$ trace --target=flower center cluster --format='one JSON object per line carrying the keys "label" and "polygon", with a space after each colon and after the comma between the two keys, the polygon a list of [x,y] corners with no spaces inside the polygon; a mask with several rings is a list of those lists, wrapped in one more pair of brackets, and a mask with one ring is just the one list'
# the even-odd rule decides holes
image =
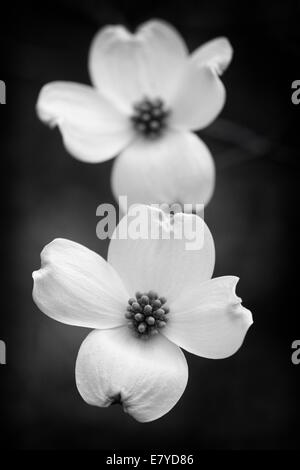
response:
{"label": "flower center cluster", "polygon": [[163,101],[159,98],[151,100],[146,98],[140,102],[134,105],[134,113],[131,117],[132,122],[135,129],[141,134],[146,137],[150,139],[154,139],[160,136],[165,129],[167,124],[167,119],[170,113],[165,107]]}
{"label": "flower center cluster", "polygon": [[139,292],[137,292],[135,297],[129,299],[127,309],[125,316],[129,321],[128,326],[134,330],[139,336],[145,339],[158,333],[158,330],[164,327],[168,320],[167,315],[170,311],[166,305],[166,298],[160,297],[154,291],[150,291],[144,294]]}

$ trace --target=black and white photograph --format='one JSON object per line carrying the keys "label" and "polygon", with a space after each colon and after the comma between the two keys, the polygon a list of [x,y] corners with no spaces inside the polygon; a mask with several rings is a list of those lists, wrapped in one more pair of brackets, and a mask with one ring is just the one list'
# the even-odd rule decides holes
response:
{"label": "black and white photograph", "polygon": [[300,450],[300,329],[298,299],[298,243],[300,128],[300,1],[214,1],[96,0],[31,0],[7,4],[1,16],[0,43],[0,150],[3,182],[2,241],[3,253],[0,328],[0,450],[99,451],[99,467],[151,468],[155,465],[200,467],[202,451]]}

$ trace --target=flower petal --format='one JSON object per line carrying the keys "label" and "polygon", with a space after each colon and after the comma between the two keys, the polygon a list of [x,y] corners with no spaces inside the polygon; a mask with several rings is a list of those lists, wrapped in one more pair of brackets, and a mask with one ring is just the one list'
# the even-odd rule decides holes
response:
{"label": "flower petal", "polygon": [[147,206],[138,205],[130,208],[127,215],[121,220],[111,239],[108,254],[108,261],[116,270],[123,280],[131,297],[136,291],[147,292],[151,290],[157,291],[158,295],[166,297],[168,304],[177,299],[190,284],[200,283],[209,279],[213,272],[215,257],[214,243],[210,232],[202,218],[193,214],[178,213],[171,217],[161,210]]}
{"label": "flower petal", "polygon": [[161,335],[157,336],[145,341],[135,337],[127,327],[103,331],[94,331],[89,334],[82,344],[78,354],[76,365],[76,381],[79,392],[83,398],[88,404],[101,407],[107,407],[111,404],[121,402],[125,411],[138,421],[143,422],[148,422],[159,418],[171,410],[180,398],[186,387],[188,376],[188,369],[185,357],[180,349]]}
{"label": "flower petal", "polygon": [[108,26],[99,31],[91,45],[89,60],[89,68],[92,81],[99,90],[123,109],[131,112],[133,103],[137,102],[143,99],[145,95],[156,98],[168,99],[178,82],[178,78],[187,59],[187,50],[183,40],[172,26],[162,21],[155,20],[142,24],[134,35],[121,26]]}
{"label": "flower petal", "polygon": [[182,77],[177,91],[172,100],[171,105],[170,125],[179,129],[197,130],[207,126],[216,118],[224,106],[225,100],[225,89],[221,81],[216,74],[207,66],[198,67],[194,62],[190,61]]}
{"label": "flower petal", "polygon": [[226,37],[219,37],[207,42],[195,50],[191,56],[192,61],[199,66],[206,65],[210,66],[219,76],[226,70],[230,63],[232,59],[233,54],[233,50],[231,45],[229,41]]}
{"label": "flower petal", "polygon": [[206,204],[212,196],[215,180],[215,168],[213,160],[207,146],[194,134],[187,132],[179,132],[171,131],[155,141],[150,141],[140,138],[132,144],[118,157],[114,163],[112,175],[112,189],[116,198],[126,195],[128,199],[128,204],[139,203],[150,204],[159,203],[171,203],[193,204],[193,208],[198,204]]}
{"label": "flower petal", "polygon": [[101,256],[81,245],[65,239],[55,239],[44,248],[41,254],[41,269],[33,273],[34,284],[33,291],[33,299],[42,312],[56,320],[68,324],[93,328],[111,328],[125,324],[124,314],[129,296],[117,273]]}
{"label": "flower petal", "polygon": [[123,115],[107,100],[89,86],[68,82],[53,82],[44,86],[40,92],[37,104],[37,111],[40,119],[52,126],[58,125],[62,134],[65,146],[73,156],[81,160],[94,163],[106,160],[113,157],[126,147],[133,137],[134,133],[130,121],[127,116]]}
{"label": "flower petal", "polygon": [[182,291],[181,295],[170,307],[169,321],[162,332],[166,337],[184,349],[192,353],[206,358],[219,359],[227,357],[235,353],[241,346],[247,331],[252,323],[252,313],[241,305],[241,299],[236,296],[235,291],[236,285],[239,279],[233,276],[218,277],[198,285],[195,281],[187,291]]}

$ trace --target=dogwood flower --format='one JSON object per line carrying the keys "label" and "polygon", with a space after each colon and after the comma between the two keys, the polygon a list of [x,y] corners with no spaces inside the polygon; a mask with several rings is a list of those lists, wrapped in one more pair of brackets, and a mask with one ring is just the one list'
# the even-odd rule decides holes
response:
{"label": "dogwood flower", "polygon": [[[188,380],[188,369],[186,360],[181,348],[199,356],[216,359],[228,357],[238,350],[252,321],[251,313],[241,305],[241,299],[236,296],[235,291],[238,277],[228,276],[211,279],[214,267],[215,257],[214,243],[210,231],[202,219],[196,215],[178,213],[172,218],[161,210],[143,206],[147,217],[162,232],[159,238],[117,238],[116,233],[126,233],[128,222],[132,216],[132,210],[121,220],[110,242],[107,262],[100,256],[81,245],[65,239],[56,239],[46,246],[41,253],[41,269],[33,273],[33,299],[40,310],[50,317],[62,323],[95,329],[83,341],[78,354],[75,371],[78,390],[85,401],[91,405],[106,407],[116,402],[122,403],[124,410],[140,422],[152,421],[164,415],[176,404],[184,391]],[[183,227],[189,228],[196,218],[201,222],[203,230],[203,242],[201,250],[185,250],[185,243],[190,237],[190,230],[185,230],[182,237],[169,237]]]}
{"label": "dogwood flower", "polygon": [[89,54],[88,66],[93,87],[76,83],[58,81],[47,84],[41,90],[37,104],[37,111],[40,118],[51,126],[58,126],[62,134],[64,145],[73,156],[80,160],[91,163],[101,162],[118,155],[112,171],[112,188],[115,196],[128,195],[129,204],[140,203],[206,203],[214,192],[215,170],[213,159],[206,145],[192,131],[202,129],[211,123],[221,111],[225,100],[225,89],[219,77],[231,61],[232,49],[227,39],[221,37],[206,43],[189,55],[185,42],[172,26],[162,21],[153,20],[142,24],[133,35],[122,26],[107,26],[100,30],[92,42]]}

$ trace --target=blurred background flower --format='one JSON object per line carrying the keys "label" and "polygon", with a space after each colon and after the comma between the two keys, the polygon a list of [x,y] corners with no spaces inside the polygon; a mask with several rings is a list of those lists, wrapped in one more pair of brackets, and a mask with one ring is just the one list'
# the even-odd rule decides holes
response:
{"label": "blurred background flower", "polygon": [[62,134],[64,145],[73,156],[87,163],[99,163],[121,154],[115,163],[112,175],[112,188],[116,198],[126,195],[130,204],[139,203],[149,204],[158,203],[190,203],[194,208],[197,203],[206,204],[212,195],[215,181],[215,167],[210,153],[203,141],[189,131],[204,128],[215,119],[223,107],[225,100],[225,89],[218,75],[226,69],[232,57],[232,47],[226,38],[216,39],[198,48],[189,56],[185,42],[178,32],[169,24],[161,20],[151,20],[139,26],[134,35],[122,26],[106,26],[99,31],[92,42],[89,53],[89,71],[94,87],[71,82],[56,81],[45,85],[40,92],[37,104],[39,118],[53,127],[57,125]]}

